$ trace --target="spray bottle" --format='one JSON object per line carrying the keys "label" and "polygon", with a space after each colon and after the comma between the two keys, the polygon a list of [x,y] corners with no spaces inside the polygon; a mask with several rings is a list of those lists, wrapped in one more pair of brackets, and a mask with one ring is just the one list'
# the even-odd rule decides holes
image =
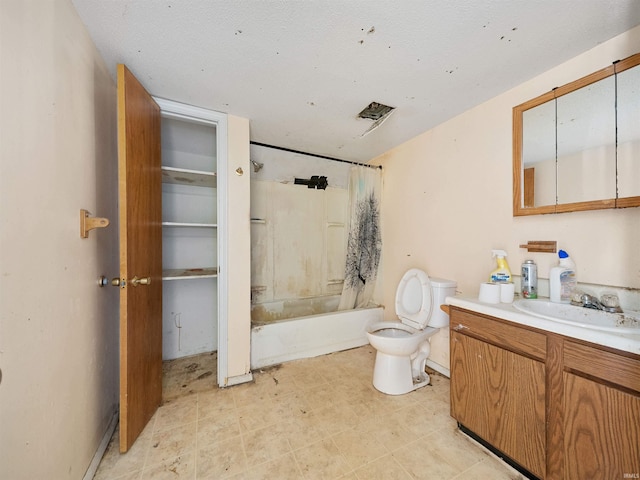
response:
{"label": "spray bottle", "polygon": [[489,279],[490,282],[499,283],[512,282],[512,276],[508,264],[506,260],[507,255],[505,251],[501,250],[492,250],[492,257],[496,258],[497,266],[495,270],[491,272]]}

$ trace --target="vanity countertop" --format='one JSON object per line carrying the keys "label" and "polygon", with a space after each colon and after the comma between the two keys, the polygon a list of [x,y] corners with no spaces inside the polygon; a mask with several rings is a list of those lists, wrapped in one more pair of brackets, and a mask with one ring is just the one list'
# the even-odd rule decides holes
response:
{"label": "vanity countertop", "polygon": [[446,304],[520,324],[600,345],[640,355],[640,335],[636,335],[591,329],[553,321],[533,316],[519,311],[511,304],[489,304],[472,297],[456,296],[446,298]]}

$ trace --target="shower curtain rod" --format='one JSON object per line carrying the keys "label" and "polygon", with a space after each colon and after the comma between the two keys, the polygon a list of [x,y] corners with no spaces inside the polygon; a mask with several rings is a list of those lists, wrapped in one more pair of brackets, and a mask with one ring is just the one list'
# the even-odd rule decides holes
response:
{"label": "shower curtain rod", "polygon": [[351,161],[340,159],[322,155],[304,152],[297,150],[266,144],[258,142],[250,141],[250,145],[258,146],[294,153],[310,156],[324,159],[334,161],[367,167],[370,168],[377,168],[381,169],[384,168],[380,165],[372,165]]}

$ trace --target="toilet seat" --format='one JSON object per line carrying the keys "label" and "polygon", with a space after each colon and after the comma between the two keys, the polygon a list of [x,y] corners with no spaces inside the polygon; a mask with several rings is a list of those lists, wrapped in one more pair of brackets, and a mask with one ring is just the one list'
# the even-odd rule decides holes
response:
{"label": "toilet seat", "polygon": [[392,338],[403,338],[412,336],[420,332],[414,328],[397,321],[383,321],[372,324],[368,327],[368,331],[381,337]]}
{"label": "toilet seat", "polygon": [[433,306],[432,301],[432,292],[430,279],[424,271],[415,268],[407,271],[402,278],[396,290],[395,309],[398,316],[402,323],[419,330],[423,330],[426,326],[430,318]]}

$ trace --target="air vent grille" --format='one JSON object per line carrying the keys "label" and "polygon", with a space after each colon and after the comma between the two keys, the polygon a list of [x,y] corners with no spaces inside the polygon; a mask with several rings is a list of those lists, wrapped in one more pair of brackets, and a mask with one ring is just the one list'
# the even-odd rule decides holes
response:
{"label": "air vent grille", "polygon": [[377,102],[372,102],[364,109],[358,114],[358,118],[370,119],[376,121],[380,120],[388,115],[393,111],[395,107],[391,107]]}

